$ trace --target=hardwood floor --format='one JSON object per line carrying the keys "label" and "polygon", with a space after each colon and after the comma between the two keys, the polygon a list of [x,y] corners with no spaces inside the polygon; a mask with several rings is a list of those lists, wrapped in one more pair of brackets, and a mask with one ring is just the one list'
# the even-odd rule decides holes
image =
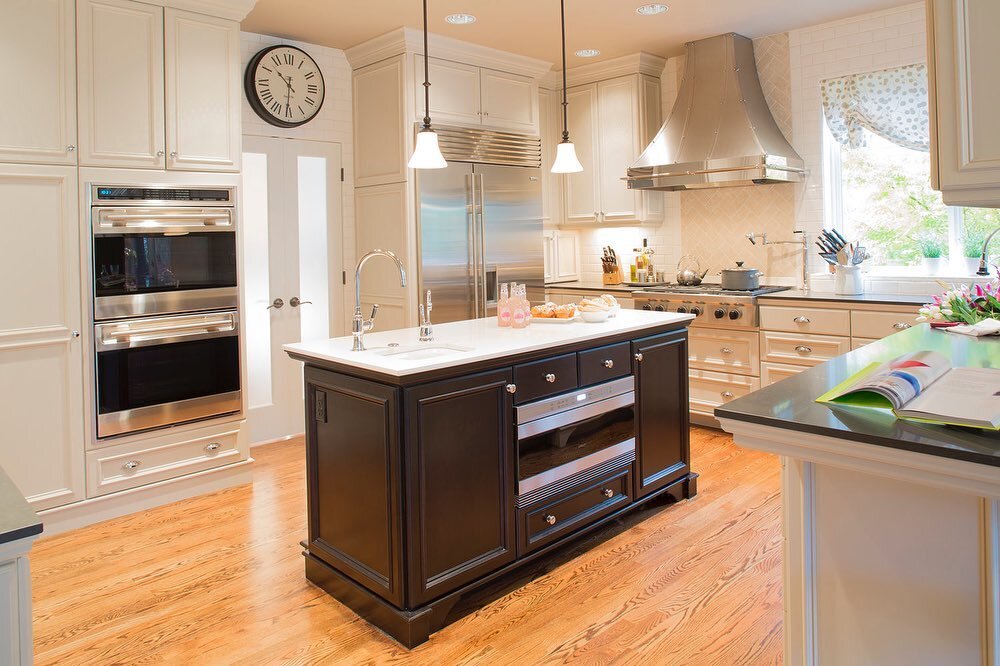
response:
{"label": "hardwood floor", "polygon": [[638,512],[565,549],[516,578],[508,578],[463,601],[455,613],[463,616],[409,652],[305,581],[299,543],[305,536],[303,447],[300,439],[256,449],[253,485],[230,489],[40,540],[31,554],[36,662],[40,664],[227,664],[231,663],[460,664],[620,663],[625,664],[780,664],[782,644],[780,465],[775,457],[734,447],[729,435],[708,429],[692,428],[693,470],[700,473],[698,498],[666,508],[660,504]]}

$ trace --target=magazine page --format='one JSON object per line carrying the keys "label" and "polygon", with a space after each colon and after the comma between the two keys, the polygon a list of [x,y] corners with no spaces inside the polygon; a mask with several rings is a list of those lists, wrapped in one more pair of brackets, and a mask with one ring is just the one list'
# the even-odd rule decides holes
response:
{"label": "magazine page", "polygon": [[954,368],[929,389],[907,404],[905,409],[899,411],[900,416],[923,418],[930,418],[958,425],[971,425],[995,428],[1000,424],[1000,369],[990,368]]}
{"label": "magazine page", "polygon": [[[950,364],[943,355],[932,351],[920,351],[906,354],[874,368],[865,369],[855,381],[851,380],[818,399],[822,401],[831,401],[857,394],[871,393],[881,397],[888,401],[887,408],[900,409],[950,370]],[[878,406],[876,403],[868,406]]]}

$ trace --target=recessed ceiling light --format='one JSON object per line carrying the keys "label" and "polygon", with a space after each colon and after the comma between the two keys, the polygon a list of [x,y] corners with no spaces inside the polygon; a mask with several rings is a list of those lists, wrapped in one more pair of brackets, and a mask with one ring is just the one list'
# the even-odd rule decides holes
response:
{"label": "recessed ceiling light", "polygon": [[649,16],[659,14],[666,12],[668,8],[665,4],[648,4],[640,6],[636,8],[636,13],[645,16]]}
{"label": "recessed ceiling light", "polygon": [[445,17],[445,21],[450,24],[457,25],[466,25],[474,23],[477,20],[475,16],[470,14],[459,13],[457,14],[452,14]]}
{"label": "recessed ceiling light", "polygon": [[596,49],[583,49],[575,51],[575,55],[579,57],[588,58],[595,57],[600,55],[600,51]]}

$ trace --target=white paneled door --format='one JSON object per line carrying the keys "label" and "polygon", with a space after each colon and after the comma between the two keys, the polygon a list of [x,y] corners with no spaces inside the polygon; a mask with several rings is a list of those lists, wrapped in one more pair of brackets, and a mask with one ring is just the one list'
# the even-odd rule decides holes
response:
{"label": "white paneled door", "polygon": [[243,184],[242,188],[244,316],[248,386],[248,421],[251,444],[273,440],[304,432],[302,364],[290,359],[281,348],[284,344],[344,335],[341,145],[332,143],[246,136],[243,142]]}

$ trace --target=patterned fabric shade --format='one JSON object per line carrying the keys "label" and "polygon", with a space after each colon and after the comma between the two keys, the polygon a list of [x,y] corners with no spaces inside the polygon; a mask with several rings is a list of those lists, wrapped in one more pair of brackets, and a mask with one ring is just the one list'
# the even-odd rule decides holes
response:
{"label": "patterned fabric shade", "polygon": [[851,75],[823,81],[821,85],[822,99],[826,121],[834,138],[842,145],[854,148],[865,146],[864,129],[898,145],[915,150],[929,151],[928,83],[926,64],[916,64],[872,72]]}

